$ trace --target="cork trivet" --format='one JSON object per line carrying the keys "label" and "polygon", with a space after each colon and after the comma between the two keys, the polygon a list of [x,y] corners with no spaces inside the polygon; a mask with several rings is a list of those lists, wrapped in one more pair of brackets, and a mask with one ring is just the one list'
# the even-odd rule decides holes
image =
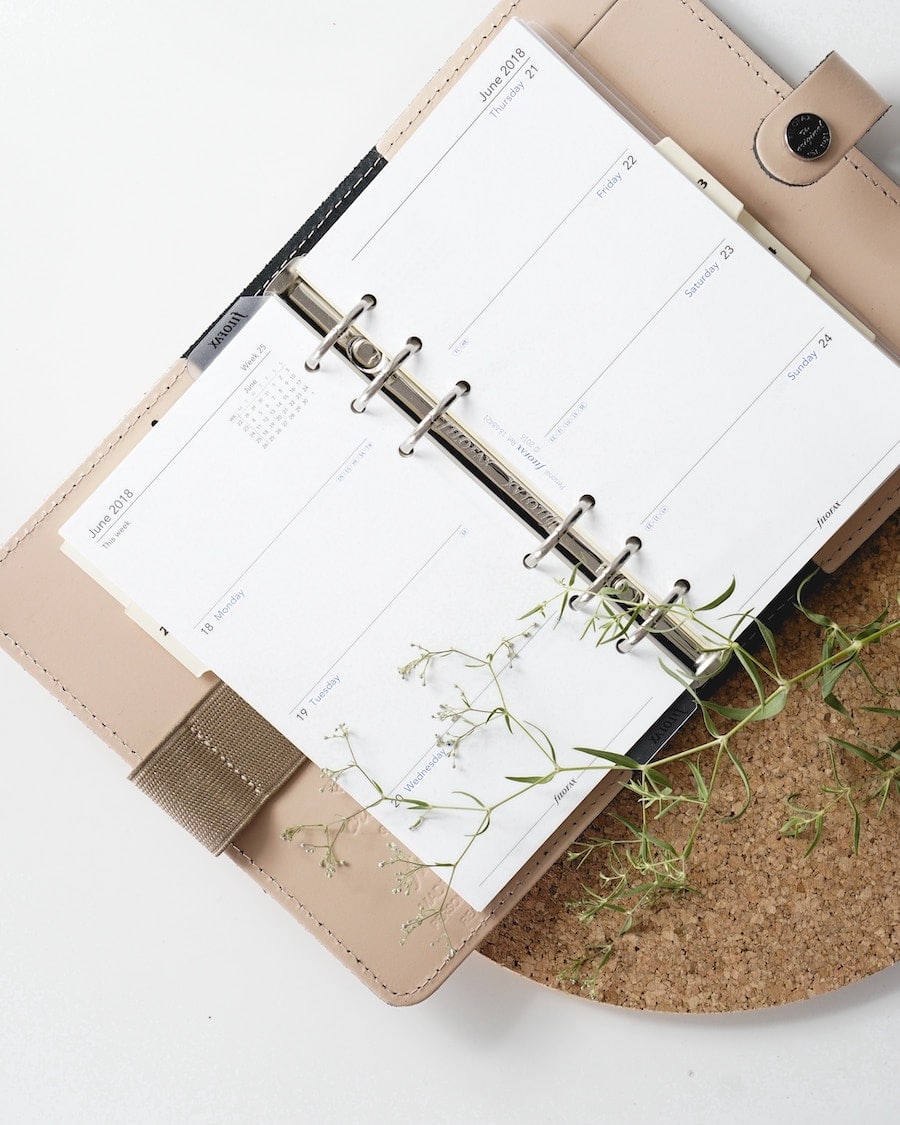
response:
{"label": "cork trivet", "polygon": [[[823,705],[819,691],[794,690],[782,715],[746,729],[736,749],[750,776],[754,801],[742,819],[727,824],[720,816],[708,816],[691,861],[690,880],[695,892],[677,899],[667,897],[638,920],[602,969],[591,995],[597,1000],[629,1007],[680,1012],[722,1012],[782,1004],[832,990],[892,964],[900,954],[900,798],[895,791],[880,817],[872,804],[863,808],[859,854],[853,855],[851,814],[843,807],[828,816],[821,843],[805,858],[808,840],[782,838],[778,831],[789,815],[785,799],[794,792],[806,809],[823,804],[822,786],[832,784],[827,737],[891,745],[900,735],[897,720],[861,711],[861,704],[897,705],[897,698],[879,702],[854,669],[840,681],[838,694],[853,713],[850,722]],[[565,979],[567,967],[591,945],[603,942],[603,920],[582,924],[568,905],[593,883],[590,865],[577,870],[563,858],[479,948],[493,960],[546,985],[583,994],[584,988]],[[825,579],[805,601],[808,606],[846,625],[866,623],[887,607],[895,617],[900,586],[900,519],[894,517],[830,579]],[[821,654],[821,632],[796,610],[777,629],[780,663],[789,674],[813,665]],[[867,663],[880,685],[900,683],[900,638],[893,637],[868,649]],[[753,700],[734,676],[717,690],[717,700],[741,706]],[[705,733],[700,719],[691,722],[671,745],[682,750],[703,741]],[[665,818],[663,834],[677,843],[685,839],[690,821],[677,813]],[[604,812],[591,827],[592,834],[620,838],[621,828]],[[838,759],[844,781],[861,776],[862,763],[842,751]],[[720,789],[716,809],[727,812],[730,800],[740,801],[739,786],[730,784]],[[623,792],[609,808],[633,817],[634,797]],[[673,766],[667,772],[680,785],[686,776]]]}

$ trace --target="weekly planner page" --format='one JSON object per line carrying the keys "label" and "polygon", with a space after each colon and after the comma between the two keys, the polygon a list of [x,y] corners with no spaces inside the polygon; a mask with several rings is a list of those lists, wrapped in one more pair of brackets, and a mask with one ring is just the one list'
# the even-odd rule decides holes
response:
{"label": "weekly planner page", "polygon": [[[573,749],[581,744],[625,754],[680,694],[680,685],[662,670],[652,645],[624,655],[581,638],[584,616],[560,609],[562,564],[531,572],[520,564],[531,534],[437,447],[425,443],[408,459],[397,452],[412,423],[394,412],[350,410],[358,386],[346,365],[332,352],[314,373],[303,368],[319,337],[274,296],[254,315],[193,385],[62,529],[66,551],[188,653],[197,667],[212,670],[319,765],[340,773],[340,783],[392,831],[408,853],[434,864],[472,906],[483,909],[600,780],[603,762]],[[545,616],[521,617],[546,598],[553,601]],[[510,778],[549,776],[554,780],[533,787]],[[445,653],[406,671],[398,671],[429,652]],[[478,835],[487,808],[497,805],[488,831]],[[486,721],[502,706],[516,721]]]}
{"label": "weekly planner page", "polygon": [[389,353],[414,333],[424,344],[404,370],[436,400],[460,378],[472,389],[449,410],[452,417],[507,462],[514,472],[562,515],[587,493],[597,501],[578,525],[608,559],[633,535],[643,543],[627,570],[653,597],[662,598],[679,577],[689,580],[694,605],[711,600],[735,578],[736,590],[725,611],[761,610],[897,465],[900,388],[897,367],[678,172],[531,28],[513,22],[485,50],[357,201],[303,261],[302,275],[329,300],[344,310],[368,292],[378,300],[358,326]]}

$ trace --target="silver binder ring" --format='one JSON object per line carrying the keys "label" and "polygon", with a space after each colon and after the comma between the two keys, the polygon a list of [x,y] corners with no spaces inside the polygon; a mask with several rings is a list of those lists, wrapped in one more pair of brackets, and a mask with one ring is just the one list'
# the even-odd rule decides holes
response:
{"label": "silver binder ring", "polygon": [[580,609],[585,608],[602,589],[609,586],[618,575],[627,560],[641,549],[642,543],[637,536],[629,536],[622,549],[597,575],[592,583],[582,592],[572,598],[570,604],[574,607]]}
{"label": "silver binder ring", "polygon": [[321,361],[324,356],[351,325],[362,313],[375,306],[376,298],[370,294],[365,294],[355,306],[324,336],[319,344],[307,358],[304,365],[307,371],[312,372],[318,370]]}
{"label": "silver binder ring", "polygon": [[556,547],[566,533],[582,515],[595,505],[595,500],[593,496],[586,494],[579,499],[577,504],[564,518],[558,526],[536,549],[525,556],[523,561],[524,567],[531,568],[537,566],[541,559]]}
{"label": "silver binder ring", "polygon": [[421,350],[422,342],[418,337],[410,337],[383,371],[374,378],[359,396],[351,402],[351,409],[358,414],[364,412],[370,400],[380,391],[387,381],[412,355]]}
{"label": "silver binder ring", "polygon": [[627,652],[631,650],[652,631],[655,627],[666,615],[670,607],[690,590],[690,583],[684,579],[679,579],[674,584],[672,589],[660,605],[654,609],[636,630],[619,639],[616,643],[616,647],[619,652]]}
{"label": "silver binder ring", "polygon": [[424,416],[414,430],[399,446],[399,453],[403,456],[408,456],[412,454],[418,441],[424,436],[439,417],[449,408],[452,403],[469,392],[471,388],[468,382],[461,380]]}

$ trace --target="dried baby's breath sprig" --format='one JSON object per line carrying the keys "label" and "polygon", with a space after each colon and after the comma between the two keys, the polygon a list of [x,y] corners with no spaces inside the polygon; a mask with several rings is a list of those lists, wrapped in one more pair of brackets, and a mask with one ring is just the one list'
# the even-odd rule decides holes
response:
{"label": "dried baby's breath sprig", "polygon": [[[348,770],[358,770],[372,787],[373,799],[365,808],[324,825],[299,825],[285,832],[286,839],[303,832],[306,850],[323,850],[326,875],[342,865],[335,849],[342,832],[354,818],[386,801],[411,812],[413,829],[437,811],[474,814],[478,822],[453,859],[426,864],[394,844],[380,866],[396,867],[395,894],[411,894],[421,871],[435,868],[445,879],[445,889],[434,904],[423,903],[402,928],[402,942],[427,922],[437,921],[441,939],[453,953],[447,911],[456,870],[477,840],[489,830],[493,813],[526,793],[572,772],[623,770],[639,816],[615,818],[625,831],[621,839],[584,838],[570,850],[570,860],[582,867],[591,859],[596,887],[585,887],[583,897],[571,905],[585,925],[595,926],[604,918],[602,941],[592,940],[561,976],[592,990],[622,937],[632,930],[641,914],[665,898],[689,893],[689,862],[704,820],[711,813],[728,822],[744,816],[752,799],[749,777],[736,751],[741,734],[750,724],[769,720],[782,713],[792,690],[818,688],[824,704],[845,717],[850,712],[837,694],[841,678],[854,671],[881,700],[897,693],[897,685],[878,686],[865,664],[864,651],[900,630],[900,619],[889,620],[887,612],[854,629],[805,608],[803,585],[797,602],[804,615],[824,632],[821,660],[790,676],[780,666],[775,638],[768,626],[745,613],[711,625],[706,614],[730,597],[734,584],[705,606],[696,609],[679,602],[667,613],[704,638],[704,653],[716,669],[731,661],[740,666],[756,697],[748,707],[724,705],[703,695],[703,684],[663,666],[696,701],[709,737],[701,743],[646,764],[599,747],[574,746],[575,759],[561,761],[550,735],[540,726],[510,711],[501,677],[539,629],[559,619],[573,594],[572,576],[522,618],[535,618],[521,633],[503,639],[484,657],[452,646],[436,650],[415,644],[416,655],[399,673],[425,683],[438,662],[453,661],[471,671],[488,671],[488,684],[475,695],[457,682],[452,700],[441,704],[434,717],[446,725],[435,741],[451,755],[499,719],[508,732],[524,738],[546,761],[544,773],[507,777],[517,788],[492,805],[473,794],[456,791],[453,803],[435,804],[399,795],[389,796],[358,763],[346,727],[334,733],[347,744],[348,764],[325,774],[332,785]],[[784,836],[811,836],[807,854],[820,842],[829,813],[846,806],[853,817],[853,847],[859,847],[863,807],[873,804],[880,813],[891,796],[900,797],[900,739],[882,747],[832,737],[828,748],[832,779],[821,807],[806,809],[794,793],[788,799],[790,816],[781,829]],[[598,644],[612,643],[656,608],[650,603],[621,607],[616,590],[602,591],[582,633]],[[677,808],[693,810],[687,838],[677,844],[664,836],[665,817]],[[716,809],[716,791],[726,773],[736,777],[743,795],[736,807]],[[862,762],[869,770],[862,780],[844,782],[838,762],[842,753]],[[677,790],[666,771],[675,762],[686,762],[691,786]],[[864,708],[897,720],[900,709],[884,705]],[[751,626],[760,642],[757,652],[743,640]]]}
{"label": "dried baby's breath sprig", "polygon": [[320,864],[327,878],[333,877],[338,869],[347,863],[338,855],[337,846],[341,837],[351,825],[377,804],[383,795],[377,783],[368,776],[357,760],[352,744],[350,730],[342,722],[331,735],[325,736],[327,740],[336,739],[346,744],[349,761],[338,769],[324,769],[320,772],[324,780],[320,791],[335,791],[340,785],[341,778],[349,771],[356,770],[366,777],[380,797],[367,807],[361,807],[349,814],[340,816],[329,822],[313,824],[298,824],[284,828],[281,838],[286,842],[291,842],[298,838],[302,850],[308,854],[320,854]]}

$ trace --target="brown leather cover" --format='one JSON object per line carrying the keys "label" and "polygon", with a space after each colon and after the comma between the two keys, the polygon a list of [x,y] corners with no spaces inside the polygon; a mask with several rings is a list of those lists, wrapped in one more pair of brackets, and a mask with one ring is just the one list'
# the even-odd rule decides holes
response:
{"label": "brown leather cover", "polygon": [[[854,149],[820,182],[806,189],[789,188],[761,172],[751,142],[761,122],[788,92],[788,86],[701,6],[681,0],[554,0],[506,0],[493,13],[420,95],[378,147],[389,158],[500,25],[513,16],[537,19],[566,38],[667,133],[671,135],[746,203],[755,215],[812,267],[817,277],[896,346],[900,347],[897,271],[900,254],[900,189]],[[133,766],[144,759],[194,710],[216,682],[210,676],[197,679],[123,614],[119,606],[59,552],[58,526],[191,383],[180,360],[129,418],[0,553],[0,635],[4,647]],[[449,910],[449,931],[457,952],[453,957],[428,925],[400,948],[401,927],[421,900],[433,902],[442,885],[425,876],[411,898],[390,894],[394,874],[377,862],[386,856],[387,833],[369,818],[360,817],[346,835],[347,868],[326,880],[314,859],[280,840],[283,828],[298,821],[324,821],[350,806],[343,794],[324,792],[316,769],[302,766],[226,850],[386,1001],[409,1004],[429,994],[565,848],[566,840],[593,816],[614,789],[610,781],[553,838],[486,912],[477,913],[457,901]],[[871,513],[851,532],[855,538],[874,525]],[[828,556],[840,557],[841,544],[832,544]],[[797,208],[797,190],[803,190],[804,208]],[[874,504],[880,518],[890,506]]]}

